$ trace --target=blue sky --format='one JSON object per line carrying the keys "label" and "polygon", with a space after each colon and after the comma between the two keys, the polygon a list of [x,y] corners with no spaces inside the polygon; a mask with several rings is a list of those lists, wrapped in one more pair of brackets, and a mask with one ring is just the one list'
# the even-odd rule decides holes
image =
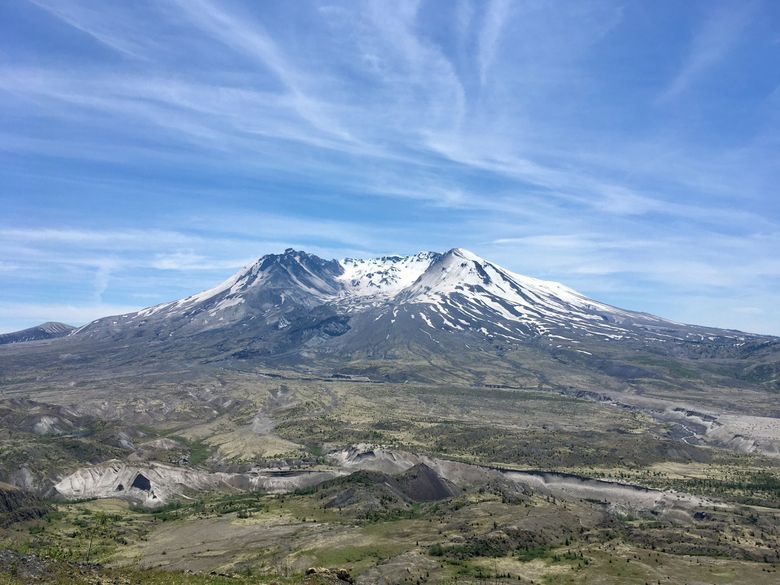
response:
{"label": "blue sky", "polygon": [[780,3],[771,0],[572,2],[527,1],[317,2],[7,0],[0,4],[0,332],[58,319],[74,324],[184,296],[215,284],[255,257],[292,246],[331,258],[465,247],[520,273],[558,280],[606,302],[690,322],[780,335]]}

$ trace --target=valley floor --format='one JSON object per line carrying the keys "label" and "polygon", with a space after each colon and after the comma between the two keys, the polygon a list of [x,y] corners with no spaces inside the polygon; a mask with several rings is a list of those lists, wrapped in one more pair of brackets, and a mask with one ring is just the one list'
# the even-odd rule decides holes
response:
{"label": "valley floor", "polygon": [[[67,385],[9,396],[0,405],[0,479],[48,493],[44,510],[27,518],[8,518],[0,532],[0,583],[341,583],[335,569],[344,569],[355,583],[686,583],[690,584],[777,583],[780,569],[780,459],[757,450],[741,451],[721,445],[698,414],[678,414],[679,403],[660,410],[639,400],[607,401],[542,387],[522,388],[383,383],[267,372],[213,374],[202,380],[157,380],[139,388],[137,381]],[[130,485],[140,473],[150,478],[150,489]],[[39,431],[41,421],[60,429],[57,435]],[[331,573],[305,574],[313,567],[332,569]]]}
{"label": "valley floor", "polygon": [[[19,525],[5,532],[3,546],[43,559],[50,568],[39,571],[40,582],[99,583],[223,583],[302,582],[309,567],[345,568],[361,583],[475,583],[480,582],[563,583],[773,583],[778,577],[777,549],[778,510],[701,510],[698,519],[614,516],[592,502],[562,500],[536,495],[508,494],[498,490],[481,490],[438,502],[420,503],[370,514],[357,507],[338,509],[327,505],[332,492],[325,488],[307,494],[215,496],[154,511],[135,510],[119,499],[60,504],[41,521]],[[17,583],[34,582],[22,561],[4,565],[0,582]],[[87,563],[100,563],[101,570]]]}

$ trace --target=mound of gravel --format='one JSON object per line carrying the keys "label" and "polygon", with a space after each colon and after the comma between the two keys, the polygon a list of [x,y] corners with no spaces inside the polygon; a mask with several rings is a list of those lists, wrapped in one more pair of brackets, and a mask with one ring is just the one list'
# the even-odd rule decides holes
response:
{"label": "mound of gravel", "polygon": [[325,500],[324,507],[329,508],[346,508],[363,515],[369,515],[373,513],[384,513],[408,509],[416,502],[426,502],[442,500],[457,495],[460,491],[455,485],[438,475],[435,470],[423,463],[418,463],[404,472],[395,475],[373,470],[359,470],[347,476],[325,482],[316,489],[321,499]]}

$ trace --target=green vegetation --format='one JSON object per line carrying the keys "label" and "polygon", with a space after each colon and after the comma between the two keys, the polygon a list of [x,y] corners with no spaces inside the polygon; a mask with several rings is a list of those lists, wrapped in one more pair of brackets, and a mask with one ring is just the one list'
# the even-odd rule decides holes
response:
{"label": "green vegetation", "polygon": [[188,463],[193,466],[199,466],[206,462],[211,455],[211,447],[201,440],[190,440],[180,435],[174,435],[169,437],[181,444],[188,452]]}
{"label": "green vegetation", "polygon": [[[13,428],[0,439],[0,465],[7,475],[28,463],[43,486],[66,470],[112,458],[194,466],[200,471],[247,472],[250,468],[299,469],[320,469],[333,464],[327,453],[358,443],[379,443],[429,455],[499,467],[547,469],[706,496],[729,505],[642,513],[604,504],[604,497],[559,499],[494,483],[458,491],[456,496],[436,502],[412,502],[360,472],[292,495],[185,492],[185,497],[150,511],[114,499],[58,503],[41,519],[23,519],[0,532],[0,549],[37,559],[48,567],[46,582],[91,583],[301,583],[308,566],[343,566],[369,583],[402,573],[408,582],[473,583],[486,579],[509,583],[636,583],[655,582],[762,583],[777,577],[780,517],[780,467],[775,460],[689,444],[669,438],[670,423],[640,409],[624,408],[559,393],[540,383],[526,389],[449,382],[440,384],[388,383],[273,377],[249,372],[225,374],[219,381],[220,403],[215,406],[212,389],[195,399],[212,378],[183,387],[178,379],[151,389],[128,387],[122,412],[158,412],[162,395],[173,415],[162,424],[149,419],[126,430],[136,449],[117,447],[117,439],[95,425],[90,436],[46,437]],[[673,388],[686,399],[710,400],[684,378],[685,359],[636,364],[654,370],[676,371],[680,382]],[[24,583],[18,561],[14,575],[0,562],[0,583]],[[483,383],[528,386],[527,379],[497,380],[485,365]],[[643,386],[649,399],[670,391],[668,382]],[[75,401],[83,393],[59,388],[49,399]],[[251,424],[258,412],[268,421],[262,432],[255,432]],[[757,398],[745,393],[746,409]]]}
{"label": "green vegetation", "polygon": [[[780,514],[754,509],[703,509],[687,521],[659,516],[619,518],[605,512],[601,503],[534,496],[510,498],[498,487],[475,490],[443,501],[417,504],[403,510],[390,508],[369,517],[357,509],[328,507],[329,494],[358,487],[366,490],[361,497],[383,502],[381,489],[365,475],[357,474],[332,481],[330,487],[286,495],[246,494],[216,494],[151,510],[137,509],[111,499],[59,504],[41,520],[24,523],[0,533],[0,548],[39,559],[47,568],[47,582],[63,583],[68,570],[74,574],[73,583],[301,583],[307,566],[345,567],[354,574],[392,574],[402,562],[404,573],[422,581],[445,582],[453,578],[566,583],[607,578],[640,585],[650,573],[663,577],[703,571],[707,578],[729,573],[734,583],[762,582],[757,577],[778,570]],[[204,574],[186,576],[173,570],[185,559]],[[1,570],[0,583],[26,582],[9,568]],[[132,569],[141,558],[147,567],[166,568],[170,571]],[[757,474],[758,480],[774,487],[774,481]],[[719,565],[706,564],[717,557]]]}
{"label": "green vegetation", "polygon": [[645,365],[654,366],[658,367],[667,374],[675,378],[690,379],[695,379],[700,377],[701,373],[692,367],[686,366],[683,362],[667,357],[655,356],[648,354],[644,355],[630,356],[628,359],[633,362]]}

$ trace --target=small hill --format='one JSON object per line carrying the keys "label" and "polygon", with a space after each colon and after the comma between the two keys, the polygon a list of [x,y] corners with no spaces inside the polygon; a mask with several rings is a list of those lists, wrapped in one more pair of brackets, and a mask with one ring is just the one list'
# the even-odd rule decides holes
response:
{"label": "small hill", "polygon": [[325,482],[316,488],[320,498],[324,501],[323,507],[345,509],[362,516],[410,509],[414,503],[442,500],[459,494],[459,489],[422,462],[401,474],[394,475],[373,471],[361,470],[344,477],[338,478]]}
{"label": "small hill", "polygon": [[75,330],[75,327],[64,323],[56,322],[47,322],[37,326],[14,332],[4,334],[0,334],[0,345],[57,338],[65,336]]}
{"label": "small hill", "polygon": [[452,497],[458,493],[457,488],[452,484],[440,476],[431,468],[423,463],[419,463],[401,475],[394,478],[399,489],[408,497],[415,502],[432,501],[436,501]]}

